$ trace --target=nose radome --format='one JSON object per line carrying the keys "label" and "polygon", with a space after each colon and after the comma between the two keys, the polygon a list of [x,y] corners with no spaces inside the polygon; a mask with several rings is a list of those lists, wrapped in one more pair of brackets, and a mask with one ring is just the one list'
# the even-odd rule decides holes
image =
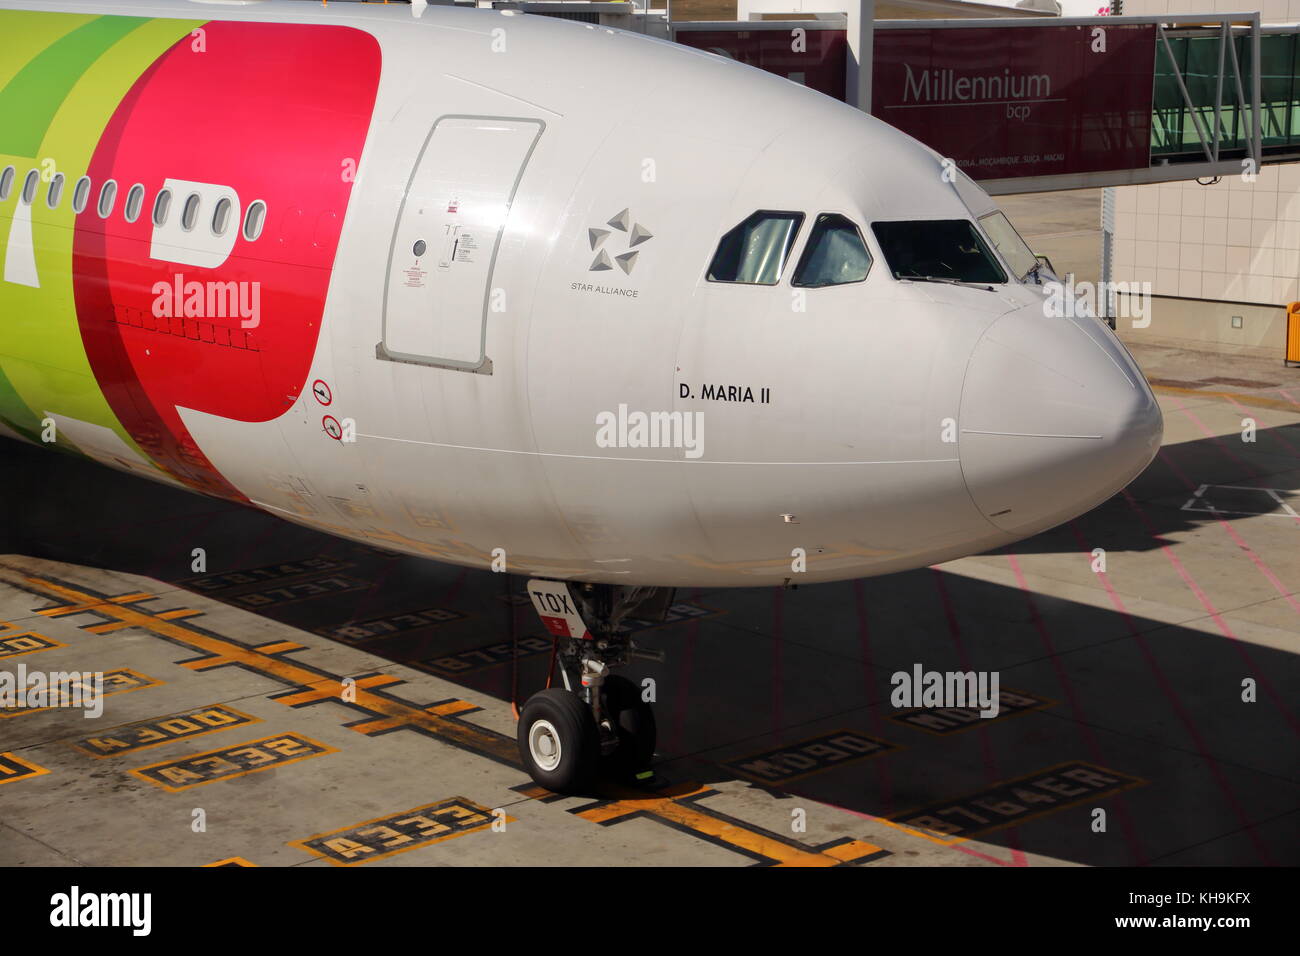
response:
{"label": "nose radome", "polygon": [[1115,336],[1096,319],[1051,317],[1033,306],[1006,315],[994,322],[976,345],[967,370],[960,407],[959,457],[966,485],[978,509],[1000,529],[1020,535],[1035,534],[1082,514],[1114,495],[1145,469],[1158,450],[1164,429],[1160,409],[1143,376]]}

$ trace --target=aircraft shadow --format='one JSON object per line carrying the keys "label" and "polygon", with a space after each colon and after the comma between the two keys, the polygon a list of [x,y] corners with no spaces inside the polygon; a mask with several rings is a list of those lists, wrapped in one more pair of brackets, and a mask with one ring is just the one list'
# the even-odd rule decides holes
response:
{"label": "aircraft shadow", "polygon": [[[1156,549],[1171,535],[1218,523],[1215,513],[1181,510],[1190,493],[1178,470],[1202,484],[1294,489],[1300,470],[1270,451],[1268,460],[1206,440],[1175,445],[1129,488],[1136,507],[1120,496],[1070,525],[1007,549],[1003,556],[1062,561],[1076,588],[1026,587],[942,569],[803,588],[679,591],[670,622],[644,626],[637,641],[667,653],[664,663],[635,662],[627,676],[652,683],[659,729],[658,771],[664,781],[711,784],[723,792],[702,799],[722,812],[745,791],[761,797],[773,832],[780,833],[795,809],[806,809],[812,843],[823,803],[894,824],[889,830],[931,862],[963,862],[970,852],[1014,863],[1019,851],[1085,864],[1295,864],[1300,862],[1300,762],[1295,714],[1300,688],[1295,612],[1226,614],[1221,623],[1189,603],[1189,592]],[[194,587],[190,549],[205,547],[208,563],[204,594],[507,700],[516,676],[522,697],[544,684],[550,655],[531,607],[518,603],[522,580],[383,552],[310,531],[256,511],[136,480],[87,461],[0,441],[0,490],[9,502],[0,550],[149,576]],[[937,722],[890,704],[893,674],[926,671],[996,672],[1008,703],[996,720],[945,712]],[[350,588],[305,599],[263,602],[290,562],[325,561],[284,580],[343,576]],[[1112,555],[1115,595],[1096,587],[1087,553],[1096,546]],[[1281,598],[1247,561],[1232,566],[1264,601]],[[227,581],[226,571],[278,567],[269,580]],[[1255,682],[1255,703],[1241,700],[1247,680]],[[1275,431],[1299,448],[1295,426]],[[1145,563],[1125,571],[1117,553]],[[1204,580],[1206,566],[1188,558],[1185,563]],[[1098,808],[1106,811],[1105,832],[1096,832]],[[1244,461],[1259,473],[1243,479]]]}

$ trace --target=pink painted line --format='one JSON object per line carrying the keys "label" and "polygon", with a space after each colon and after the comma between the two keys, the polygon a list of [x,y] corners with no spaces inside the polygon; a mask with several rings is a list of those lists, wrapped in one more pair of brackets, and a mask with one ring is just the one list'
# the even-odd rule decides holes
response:
{"label": "pink painted line", "polygon": [[772,684],[771,688],[772,706],[772,729],[779,744],[783,739],[783,684],[784,680],[783,667],[783,627],[784,589],[776,586],[773,590],[773,619]]}
{"label": "pink painted line", "polygon": [[[1031,618],[1050,659],[1059,684],[1063,688],[1077,727],[1092,758],[1100,765],[1107,764],[1095,734],[1086,719],[1079,698],[1057,653],[1055,643],[1024,576],[1020,564],[1014,555],[1008,555],[1008,560],[1030,611]],[[1141,866],[1147,862],[1130,813],[1121,793],[1115,796],[1122,830],[1134,864]],[[1077,539],[1083,544],[1077,526],[1071,523]]]}
{"label": "pink painted line", "polygon": [[[680,658],[671,724],[672,729],[669,737],[668,750],[670,754],[681,753],[682,740],[688,708],[690,681],[700,624],[699,619],[692,619],[687,623],[685,643]],[[691,592],[690,601],[698,601],[701,592],[697,589]]]}
{"label": "pink painted line", "polygon": [[1121,493],[1176,571],[1186,584],[1247,666],[1265,692],[1272,700],[1285,721],[1296,735],[1300,737],[1300,725],[1266,676],[1266,672],[1254,662],[1247,647],[1237,636],[1208,597],[1168,546],[1161,543],[1149,520],[1129,491],[1125,489]]}
{"label": "pink painted line", "polygon": [[[952,844],[944,843],[936,845],[972,856],[1003,867],[1028,867],[1029,863],[1025,854],[1021,849],[1011,849],[1009,859],[1002,859],[961,844]],[[824,805],[872,822],[894,827],[893,822],[886,817],[871,814],[821,800],[819,802]]]}
{"label": "pink painted line", "polygon": [[[1300,451],[1285,438],[1277,433],[1276,429],[1270,429],[1268,432],[1270,439],[1275,440],[1291,453],[1297,455]],[[1243,405],[1230,395],[1224,395],[1227,399],[1249,417],[1255,418],[1257,413]]]}
{"label": "pink painted line", "polygon": [[[959,663],[964,671],[972,671],[968,653],[961,635],[961,630],[954,604],[944,582],[943,571],[930,567],[950,634],[958,653]],[[985,730],[982,726],[979,730],[983,760],[990,782],[995,781],[998,777],[996,761],[992,752],[990,740]]]}
{"label": "pink painted line", "polygon": [[[962,636],[959,621],[954,604],[945,583],[943,573],[935,567],[931,566],[932,575],[939,595],[950,634],[958,653],[958,658],[963,670],[968,672],[973,670]],[[983,762],[988,781],[993,784],[999,777],[998,766],[992,747],[991,738],[986,727],[981,725],[977,731],[979,736]],[[1006,830],[1006,840],[1009,847],[1013,852],[1021,850],[1019,827],[1013,826]]]}
{"label": "pink painted line", "polygon": [[[875,693],[875,670],[870,638],[870,631],[866,607],[865,586],[862,579],[857,579],[852,582],[853,595],[863,667],[863,677],[868,696]],[[875,767],[878,783],[880,805],[886,816],[893,810],[893,790],[889,759],[869,761]],[[881,707],[870,707],[871,726],[874,733],[882,739],[885,735],[885,722]]]}
{"label": "pink painted line", "polygon": [[[1165,675],[1149,645],[1142,636],[1124,602],[1110,581],[1107,572],[1095,572],[1102,583],[1112,603],[1124,621],[1134,642],[1197,751],[1210,770],[1212,776],[1242,825],[1247,831],[1258,856],[1265,865],[1272,865],[1272,860],[1265,843],[1260,839],[1217,761],[1210,752],[1207,744],[1176,691]],[[1071,522],[1077,542],[1091,561],[1091,552],[1074,522]]]}
{"label": "pink painted line", "polygon": [[1175,395],[1169,395],[1168,398],[1219,448],[1227,456],[1244,467],[1252,478],[1260,477],[1261,473],[1254,465],[1237,455],[1223,442],[1222,438],[1214,433]]}
{"label": "pink painted line", "polygon": [[[1300,613],[1300,604],[1295,599],[1292,594],[1257,553],[1247,545],[1230,523],[1217,512],[1207,512],[1213,515],[1218,524],[1227,532],[1241,550],[1246,553],[1255,565],[1293,609]],[[1175,473],[1190,491],[1195,491],[1197,487],[1179,467],[1170,459],[1166,459],[1166,463]],[[1159,453],[1163,460],[1166,454],[1163,448]]]}
{"label": "pink painted line", "polygon": [[1293,404],[1300,406],[1300,402],[1287,391],[1283,389],[1278,389],[1278,392],[1285,398]]}

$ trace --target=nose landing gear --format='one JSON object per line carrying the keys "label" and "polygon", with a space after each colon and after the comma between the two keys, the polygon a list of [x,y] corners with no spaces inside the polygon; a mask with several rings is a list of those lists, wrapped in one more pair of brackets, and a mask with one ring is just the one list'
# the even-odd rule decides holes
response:
{"label": "nose landing gear", "polygon": [[567,583],[534,579],[528,582],[528,593],[546,629],[558,642],[557,657],[565,687],[542,690],[528,699],[520,714],[517,738],[523,764],[535,782],[554,792],[578,794],[590,791],[599,776],[629,781],[649,776],[657,734],[653,710],[637,685],[623,676],[609,674],[612,668],[625,665],[632,658],[662,660],[662,654],[639,649],[618,625],[630,615],[661,620],[671,602],[674,589]]}

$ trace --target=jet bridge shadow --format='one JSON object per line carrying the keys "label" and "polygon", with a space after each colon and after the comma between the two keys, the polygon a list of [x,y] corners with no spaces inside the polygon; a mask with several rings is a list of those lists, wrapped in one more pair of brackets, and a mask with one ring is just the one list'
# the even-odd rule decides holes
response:
{"label": "jet bridge shadow", "polygon": [[[1242,442],[1236,434],[1163,446],[1153,463],[1121,493],[1096,508],[1088,517],[1107,529],[1107,541],[1090,542],[1088,548],[1104,547],[1111,551],[1147,551],[1167,543],[1170,536],[1194,530],[1221,517],[1231,519],[1244,516],[1288,517],[1287,507],[1300,514],[1300,423],[1257,430],[1255,443]],[[992,555],[1066,553],[1076,550],[1079,543],[1072,522],[997,550]]]}
{"label": "jet bridge shadow", "polygon": [[[888,832],[900,846],[945,846],[959,864],[971,853],[1013,864],[1025,853],[1087,864],[1295,864],[1300,862],[1300,763],[1295,712],[1300,690],[1296,612],[1262,605],[1284,601],[1243,557],[1221,568],[1193,537],[1173,549],[1198,575],[1215,568],[1214,594],[1255,594],[1259,602],[1222,603],[1220,619],[1189,606],[1187,592],[1156,550],[1161,538],[1219,520],[1215,514],[1182,511],[1187,486],[1158,462],[1129,489],[1146,522],[1120,497],[1061,530],[1009,548],[1003,558],[1055,553],[1086,566],[1091,546],[1135,555],[1133,567],[1111,564],[1112,593],[1085,570],[1073,585],[1035,576],[1033,591],[1002,571],[998,581],[944,568],[800,589],[679,591],[669,623],[639,625],[638,642],[667,652],[665,663],[634,663],[627,674],[653,689],[659,726],[658,771],[664,783],[742,781],[815,818],[826,803],[863,816],[863,834]],[[198,589],[190,563],[194,546],[209,555],[201,593],[459,683],[507,700],[516,676],[521,696],[545,684],[550,654],[530,607],[520,602],[521,579],[386,553],[320,534],[252,510],[142,482],[85,461],[3,441],[0,487],[9,503],[0,550],[145,575]],[[1003,695],[1000,716],[982,720],[958,711],[912,712],[891,702],[894,675],[917,671],[997,673]],[[1184,471],[1210,484],[1250,484],[1222,463],[1222,449],[1209,439],[1169,448]],[[340,576],[349,588],[280,603],[262,600],[270,590]],[[1278,470],[1270,487],[1293,485],[1297,474]],[[225,574],[276,567],[271,579]],[[1254,681],[1255,702],[1243,701],[1243,681]],[[1277,567],[1291,591],[1293,565]]]}

